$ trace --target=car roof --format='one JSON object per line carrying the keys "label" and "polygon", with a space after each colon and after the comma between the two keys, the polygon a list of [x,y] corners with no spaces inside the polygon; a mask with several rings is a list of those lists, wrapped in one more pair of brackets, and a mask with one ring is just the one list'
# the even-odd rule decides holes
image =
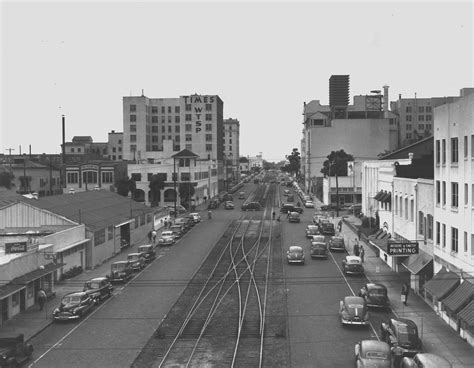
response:
{"label": "car roof", "polygon": [[366,285],[367,289],[371,290],[372,289],[382,289],[387,290],[386,286],[382,284],[378,283],[367,283]]}
{"label": "car roof", "polygon": [[78,295],[76,296],[80,296],[89,295],[86,292],[82,291],[73,291],[75,292],[71,292],[64,295],[64,297],[69,296]]}
{"label": "car roof", "polygon": [[141,254],[142,253],[134,252],[132,253],[130,253],[126,256],[140,256]]}
{"label": "car roof", "polygon": [[322,246],[327,247],[326,243],[324,242],[313,242],[312,241],[311,246]]}
{"label": "car roof", "polygon": [[373,350],[386,353],[388,355],[390,355],[390,347],[386,342],[375,340],[363,340],[360,342],[362,351],[369,350]]}
{"label": "car roof", "polygon": [[193,212],[188,215],[190,215],[194,216],[199,215],[199,213]]}
{"label": "car roof", "polygon": [[108,279],[105,277],[97,277],[92,279],[91,279],[86,282],[98,282],[103,281]]}
{"label": "car roof", "polygon": [[289,249],[289,251],[301,251],[304,249],[300,246],[290,246]]}
{"label": "car roof", "polygon": [[129,262],[125,260],[126,261],[119,261],[112,263],[115,264],[125,264],[129,263]]}
{"label": "car roof", "polygon": [[346,258],[347,261],[350,262],[361,262],[361,258],[359,256],[347,255]]}
{"label": "car roof", "polygon": [[347,296],[344,298],[344,302],[350,304],[365,304],[365,302],[364,298],[357,296]]}
{"label": "car roof", "polygon": [[396,319],[397,318],[392,318],[391,321],[392,325],[396,326],[398,328],[404,326],[408,326],[413,328],[417,328],[416,323],[413,321],[409,319],[404,318],[400,318]]}
{"label": "car roof", "polygon": [[141,245],[137,248],[139,249],[145,247],[149,248],[147,247],[153,247],[153,245],[151,244],[143,244],[145,245]]}
{"label": "car roof", "polygon": [[319,227],[315,225],[308,225],[307,228],[310,229],[316,229]]}

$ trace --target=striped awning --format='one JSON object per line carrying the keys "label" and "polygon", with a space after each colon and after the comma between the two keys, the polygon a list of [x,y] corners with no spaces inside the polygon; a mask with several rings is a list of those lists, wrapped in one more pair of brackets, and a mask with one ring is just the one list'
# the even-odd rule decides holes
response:
{"label": "striped awning", "polygon": [[474,284],[473,284],[467,280],[465,280],[448,296],[442,300],[442,303],[446,309],[449,309],[452,313],[456,313],[462,309],[465,306],[474,298]]}
{"label": "striped awning", "polygon": [[459,284],[460,280],[459,276],[453,272],[449,272],[443,267],[436,275],[424,285],[424,289],[439,300],[443,299],[445,297]]}
{"label": "striped awning", "polygon": [[383,203],[386,203],[391,202],[391,192],[388,192],[386,193],[381,197],[379,201]]}
{"label": "striped awning", "polygon": [[403,266],[414,275],[418,274],[419,273],[427,266],[431,263],[433,262],[433,258],[424,252],[423,253],[420,249],[420,253],[416,255],[412,255],[407,257],[402,263]]}
{"label": "striped awning", "polygon": [[378,192],[377,195],[375,195],[374,199],[376,200],[380,200],[381,196],[382,197],[384,193],[382,190]]}
{"label": "striped awning", "polygon": [[474,300],[472,300],[469,304],[460,311],[457,316],[461,320],[469,327],[473,327],[474,325]]}

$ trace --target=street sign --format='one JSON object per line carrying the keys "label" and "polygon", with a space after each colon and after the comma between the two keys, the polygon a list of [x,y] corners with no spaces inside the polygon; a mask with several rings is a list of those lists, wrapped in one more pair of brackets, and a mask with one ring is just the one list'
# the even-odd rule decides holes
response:
{"label": "street sign", "polygon": [[418,242],[391,242],[389,241],[387,245],[387,254],[391,256],[407,256],[417,254],[419,253],[419,246]]}

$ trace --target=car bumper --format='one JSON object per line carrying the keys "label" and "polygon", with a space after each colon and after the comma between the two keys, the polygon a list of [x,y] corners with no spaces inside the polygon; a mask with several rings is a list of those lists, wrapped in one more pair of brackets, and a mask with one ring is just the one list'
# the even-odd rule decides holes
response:
{"label": "car bumper", "polygon": [[364,326],[369,324],[369,321],[361,320],[354,320],[341,318],[341,320],[342,324],[347,325],[364,325]]}
{"label": "car bumper", "polygon": [[161,246],[172,245],[174,244],[174,241],[162,241],[164,242],[159,242],[160,247]]}
{"label": "car bumper", "polygon": [[362,270],[349,270],[347,269],[343,271],[347,274],[356,275],[360,275],[364,274],[364,271]]}
{"label": "car bumper", "polygon": [[311,257],[314,258],[326,258],[329,256],[326,253],[324,254],[311,254]]}
{"label": "car bumper", "polygon": [[297,263],[304,264],[305,261],[304,260],[300,260],[288,259],[288,261],[287,259],[288,263],[292,264],[293,263]]}
{"label": "car bumper", "polygon": [[328,248],[332,251],[345,251],[345,248],[343,247],[333,247],[331,246]]}
{"label": "car bumper", "polygon": [[60,313],[56,315],[53,315],[53,319],[57,321],[61,321],[76,320],[80,318],[80,316],[76,315],[66,314],[62,314]]}

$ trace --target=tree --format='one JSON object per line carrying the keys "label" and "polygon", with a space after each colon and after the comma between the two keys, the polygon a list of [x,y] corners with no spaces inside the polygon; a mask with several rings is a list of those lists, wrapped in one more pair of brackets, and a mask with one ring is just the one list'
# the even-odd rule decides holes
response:
{"label": "tree", "polygon": [[301,165],[301,158],[300,153],[299,153],[297,148],[293,148],[291,154],[286,156],[286,157],[289,162],[289,164],[285,167],[284,171],[286,171],[298,177]]}
{"label": "tree", "polygon": [[117,188],[117,193],[123,196],[127,197],[129,192],[133,193],[132,194],[132,198],[133,198],[133,194],[136,189],[136,183],[132,178],[131,180],[128,176],[124,176],[122,177],[117,179],[115,183],[115,185]]}
{"label": "tree", "polygon": [[13,175],[8,172],[1,172],[0,175],[0,187],[2,186],[8,189],[11,189],[12,183]]}
{"label": "tree", "polygon": [[178,187],[180,197],[183,204],[187,205],[187,208],[189,208],[189,203],[192,197],[195,193],[195,189],[193,184],[188,182],[183,182],[179,184],[179,189]]}
{"label": "tree", "polygon": [[161,190],[165,189],[165,181],[164,176],[159,174],[154,174],[156,175],[153,175],[149,183],[149,187],[151,194],[151,206],[157,206],[160,200]]}
{"label": "tree", "polygon": [[330,155],[327,156],[327,160],[323,162],[323,167],[320,172],[326,176],[347,176],[347,161],[353,161],[354,159],[352,155],[348,154],[342,149],[338,151],[331,151]]}

